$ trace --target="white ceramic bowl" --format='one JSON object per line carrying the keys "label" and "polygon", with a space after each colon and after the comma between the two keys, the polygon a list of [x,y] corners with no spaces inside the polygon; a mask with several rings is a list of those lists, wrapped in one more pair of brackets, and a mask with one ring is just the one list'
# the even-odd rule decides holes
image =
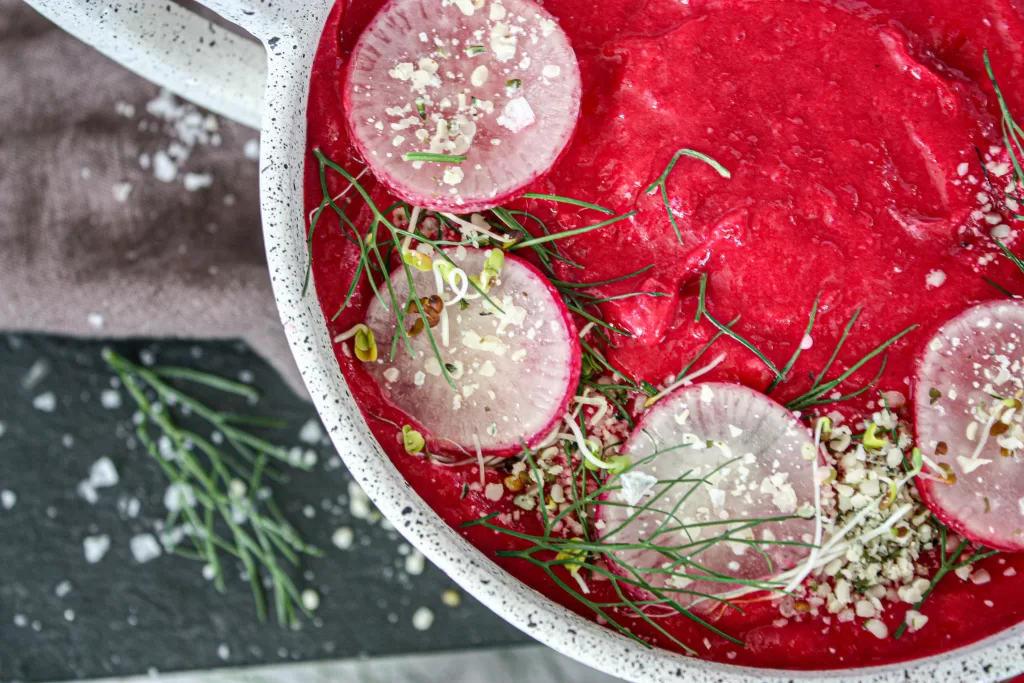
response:
{"label": "white ceramic bowl", "polygon": [[281,320],[307,387],[342,459],[381,511],[410,542],[483,604],[531,636],[576,660],[631,681],[748,682],[811,680],[841,681],[959,683],[966,681],[1001,681],[1024,671],[1024,628],[1018,626],[966,648],[904,665],[821,672],[798,672],[740,667],[708,662],[645,647],[564,609],[508,575],[451,529],[413,492],[372,437],[340,373],[315,292],[300,297],[306,257],[302,192],[306,145],[306,106],[311,65],[332,0],[201,0],[207,6],[259,38],[266,51],[165,0],[28,0],[36,9],[73,34],[139,74],[207,108],[261,130],[260,187],[265,245]]}

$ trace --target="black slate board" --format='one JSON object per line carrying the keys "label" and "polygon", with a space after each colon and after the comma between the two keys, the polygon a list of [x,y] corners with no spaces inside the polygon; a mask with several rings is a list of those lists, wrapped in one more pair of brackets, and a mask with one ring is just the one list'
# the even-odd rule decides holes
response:
{"label": "black slate board", "polygon": [[[277,501],[305,538],[325,551],[323,559],[307,559],[296,583],[316,589],[322,596],[316,619],[293,631],[257,622],[250,590],[235,570],[228,572],[226,593],[220,595],[201,574],[201,563],[167,554],[140,566],[128,547],[132,535],[153,530],[153,521],[164,518],[163,496],[168,482],[156,463],[138,446],[129,448],[135,405],[123,390],[120,408],[103,408],[99,393],[111,387],[112,375],[99,355],[105,343],[51,337],[0,336],[0,461],[0,488],[18,495],[13,509],[0,508],[0,680],[42,681],[281,662],[420,652],[528,642],[526,637],[464,594],[458,608],[444,606],[441,595],[454,584],[430,563],[421,576],[406,575],[398,532],[352,517],[347,504],[348,472],[325,463],[340,461],[326,442],[314,447],[320,458],[314,473],[293,472],[289,484],[276,487]],[[220,408],[285,418],[289,424],[276,439],[283,445],[301,445],[296,435],[316,411],[289,391],[269,366],[240,343],[120,341],[108,344],[130,360],[151,352],[159,363],[189,366],[231,378],[249,373],[263,397],[256,406],[203,389],[189,389],[192,394]],[[98,501],[91,505],[75,492],[94,461],[106,455],[116,464],[121,483],[98,491]],[[112,546],[100,563],[87,564],[83,552],[83,537],[108,533]],[[347,552],[332,546],[331,535],[341,525],[354,529],[356,543]],[[412,613],[424,605],[436,615],[432,628],[420,632],[412,626]],[[53,413],[33,408],[33,398],[52,390],[57,400]],[[118,501],[134,497],[141,501],[141,512],[134,520],[118,510]],[[23,386],[33,366],[47,370],[31,389]],[[66,579],[73,589],[61,599],[54,589]],[[312,519],[304,515],[307,505],[316,512]]]}

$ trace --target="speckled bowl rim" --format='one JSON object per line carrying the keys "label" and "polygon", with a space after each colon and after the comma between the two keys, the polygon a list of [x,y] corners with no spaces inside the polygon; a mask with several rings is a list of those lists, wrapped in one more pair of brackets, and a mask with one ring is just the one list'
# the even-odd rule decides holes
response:
{"label": "speckled bowl rim", "polygon": [[270,56],[261,151],[261,199],[265,243],[277,306],[294,355],[314,403],[344,463],[377,507],[414,546],[474,597],[523,632],[558,651],[592,667],[634,682],[684,680],[696,683],[760,683],[770,681],[820,680],[877,683],[904,681],[955,683],[966,681],[1001,681],[1024,671],[1024,626],[1019,625],[971,645],[948,653],[899,665],[813,672],[749,668],[700,660],[657,649],[652,650],[563,608],[506,573],[452,529],[412,490],[373,438],[341,374],[315,290],[300,298],[307,253],[304,240],[303,169],[306,145],[306,103],[312,61],[326,17],[333,2],[318,0],[298,6],[277,5],[246,17],[242,23],[266,44]]}

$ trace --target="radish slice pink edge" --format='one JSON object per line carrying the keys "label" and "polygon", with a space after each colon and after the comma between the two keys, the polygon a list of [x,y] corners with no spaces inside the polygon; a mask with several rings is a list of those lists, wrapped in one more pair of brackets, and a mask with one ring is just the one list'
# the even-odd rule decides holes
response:
{"label": "radish slice pink edge", "polygon": [[[425,330],[411,339],[412,355],[401,336],[389,301],[373,297],[365,323],[373,330],[378,348],[378,360],[366,366],[389,400],[422,427],[433,451],[475,456],[477,440],[483,453],[490,455],[511,455],[546,438],[561,419],[576,389],[581,370],[581,350],[575,326],[557,291],[531,264],[507,254],[498,279],[483,298],[463,277],[480,277],[491,250],[458,248],[446,252],[462,273],[448,274],[449,282],[440,287],[442,256],[434,254],[435,268],[429,272],[411,269],[416,296],[427,297],[440,293],[446,303],[440,322],[430,330],[442,358],[439,362]],[[391,285],[398,301],[404,306],[410,299],[408,281],[403,267],[391,274]],[[394,335],[399,335],[393,360],[388,361]],[[410,330],[419,314],[410,315],[405,322]],[[467,295],[461,301],[450,282]],[[386,284],[378,287],[383,297],[388,297]],[[443,369],[451,376],[456,388],[451,387]]]}
{"label": "radish slice pink edge", "polygon": [[[434,210],[468,213],[493,207],[511,198],[551,168],[569,142],[579,115],[581,87],[580,69],[568,39],[553,17],[531,0],[496,0],[479,6],[471,0],[392,0],[371,21],[352,50],[343,96],[347,121],[355,146],[376,177],[396,195],[415,205]],[[407,152],[466,156],[464,163],[402,160]]]}
{"label": "radish slice pink edge", "polygon": [[[614,551],[620,564],[612,568],[629,579],[639,578],[685,606],[699,598],[691,592],[716,595],[739,587],[727,579],[758,580],[773,576],[809,555],[815,529],[813,461],[816,447],[807,429],[786,409],[760,393],[738,384],[707,383],[680,389],[658,403],[643,419],[622,449],[631,456],[634,466],[610,482],[620,487],[606,493],[597,510],[602,543],[645,544],[646,548]],[[673,558],[650,545],[679,549],[675,552],[705,569],[675,563]],[[635,598],[651,598],[649,591],[631,586]],[[730,539],[701,546],[701,542],[730,533]],[[785,520],[753,524],[753,520],[788,516]],[[713,574],[725,575],[725,580],[714,581],[703,578]],[[799,545],[770,544],[774,541],[795,542]]]}
{"label": "radish slice pink edge", "polygon": [[924,476],[916,480],[924,503],[950,528],[969,539],[1000,550],[1024,551],[1024,411],[1020,407],[1024,384],[1024,307],[1021,303],[997,302],[977,305],[945,324],[928,342],[919,361],[914,386],[914,401],[917,444],[925,457]]}

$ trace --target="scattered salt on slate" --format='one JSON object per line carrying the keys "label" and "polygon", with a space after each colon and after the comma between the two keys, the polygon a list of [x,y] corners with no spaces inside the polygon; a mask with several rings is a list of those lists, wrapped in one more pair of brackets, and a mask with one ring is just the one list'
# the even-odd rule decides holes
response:
{"label": "scattered salt on slate", "polygon": [[86,561],[91,564],[97,563],[103,559],[110,547],[110,537],[103,533],[102,535],[90,536],[83,539],[83,548]]}
{"label": "scattered salt on slate", "polygon": [[51,390],[35,397],[32,402],[34,407],[38,410],[44,412],[53,412],[56,408],[56,396]]}
{"label": "scattered salt on slate", "polygon": [[133,557],[138,563],[143,564],[159,557],[162,553],[161,546],[152,534],[144,533],[132,537],[130,541],[130,547]]}
{"label": "scattered salt on slate", "polygon": [[[408,546],[399,555],[400,536],[342,470],[339,457],[319,448],[327,445],[326,436],[308,406],[265,387],[271,371],[250,356],[206,351],[193,343],[170,342],[146,345],[145,362],[209,369],[228,377],[239,376],[241,366],[255,369],[253,381],[265,397],[253,412],[287,418],[291,427],[272,437],[281,444],[299,443],[298,458],[318,464],[313,478],[297,472],[294,484],[276,491],[284,513],[328,557],[308,562],[305,581],[296,581],[305,607],[318,610],[295,634],[255,624],[247,580],[240,567],[225,562],[226,594],[218,594],[205,578],[213,579],[213,568],[168,556],[162,536],[179,528],[162,529],[168,483],[157,466],[135,442],[134,405],[99,360],[100,342],[43,342],[29,336],[25,350],[0,360],[0,376],[16,389],[0,406],[9,429],[0,444],[23,465],[22,446],[32,421],[32,440],[57,446],[63,477],[56,497],[36,506],[33,495],[19,501],[10,513],[0,508],[0,526],[13,515],[18,525],[31,522],[30,514],[68,531],[70,562],[58,565],[65,568],[30,580],[25,586],[35,597],[17,606],[23,626],[0,624],[0,640],[13,649],[24,637],[35,638],[34,623],[52,639],[77,635],[75,642],[65,642],[66,659],[52,662],[54,674],[41,680],[144,673],[148,668],[173,669],[181,667],[155,648],[130,656],[136,625],[160,630],[147,598],[159,595],[160,585],[190,592],[163,596],[173,601],[173,617],[202,636],[193,649],[176,634],[160,632],[179,663],[186,653],[188,666],[215,667],[219,660],[218,644],[228,645],[230,662],[249,665],[272,661],[279,645],[290,659],[401,653],[428,637],[441,648],[520,642],[523,637],[474,602],[453,613],[448,609],[460,599],[440,573],[427,571],[426,558]],[[19,381],[40,354],[38,347],[64,343],[84,379],[70,379],[60,354],[46,348],[54,366],[43,384],[30,391],[19,391]],[[366,633],[344,644],[311,636],[355,609],[366,616]],[[111,610],[86,606],[96,592],[131,585]],[[81,481],[115,486],[92,488],[98,497],[95,507],[84,506],[81,498],[66,495]],[[53,387],[57,416],[44,415],[31,406],[32,397]],[[346,578],[369,570],[374,575],[357,595],[345,594]],[[221,634],[208,631],[195,606],[206,616],[217,614],[232,631]],[[104,390],[118,390],[123,402],[119,408],[105,408]],[[103,642],[85,653],[87,630]],[[128,357],[139,357],[144,346],[127,342]],[[44,542],[49,552],[60,553],[60,543],[54,537]],[[315,518],[307,522],[305,506],[315,505]],[[6,488],[24,494],[14,480]],[[230,349],[228,342],[203,346]],[[438,620],[437,609],[445,608],[445,618]]]}
{"label": "scattered salt on slate", "polygon": [[432,626],[434,619],[434,614],[428,607],[419,607],[414,613],[412,617],[412,623],[415,629],[420,631],[424,631],[428,629]]}
{"label": "scattered salt on slate", "polygon": [[46,359],[37,359],[21,379],[21,387],[27,391],[31,391],[36,388],[49,373],[50,365]]}
{"label": "scattered salt on slate", "polygon": [[100,397],[101,404],[104,408],[111,409],[116,409],[122,406],[122,398],[120,392],[113,389],[106,389],[101,392]]}

